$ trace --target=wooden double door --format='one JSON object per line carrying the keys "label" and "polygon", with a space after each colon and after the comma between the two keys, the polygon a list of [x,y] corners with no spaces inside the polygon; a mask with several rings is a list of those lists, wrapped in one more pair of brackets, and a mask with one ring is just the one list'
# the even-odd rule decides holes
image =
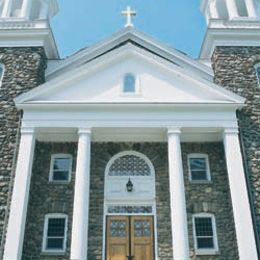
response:
{"label": "wooden double door", "polygon": [[152,216],[107,216],[106,241],[106,260],[154,260],[154,225]]}

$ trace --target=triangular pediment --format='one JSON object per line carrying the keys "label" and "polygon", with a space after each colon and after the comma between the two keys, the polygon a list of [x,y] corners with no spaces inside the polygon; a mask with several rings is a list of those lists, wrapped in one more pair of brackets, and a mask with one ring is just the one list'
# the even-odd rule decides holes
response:
{"label": "triangular pediment", "polygon": [[[129,43],[106,54],[101,57],[81,66],[80,68],[75,68],[59,76],[31,91],[17,98],[16,103],[21,106],[23,104],[35,104],[39,103],[44,104],[61,104],[97,104],[104,103],[113,104],[132,103],[189,104],[242,104],[244,99],[216,85],[211,82],[193,74],[177,65],[135,45]],[[124,75],[128,73],[132,73],[136,78],[136,93],[132,94],[126,94],[122,92]]]}

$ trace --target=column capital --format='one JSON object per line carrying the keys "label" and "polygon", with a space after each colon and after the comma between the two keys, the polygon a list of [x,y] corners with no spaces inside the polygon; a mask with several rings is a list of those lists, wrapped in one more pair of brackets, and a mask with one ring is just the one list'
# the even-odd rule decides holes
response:
{"label": "column capital", "polygon": [[20,131],[22,135],[23,134],[34,134],[35,132],[35,128],[33,127],[24,127],[22,126]]}
{"label": "column capital", "polygon": [[167,130],[167,134],[169,135],[173,134],[178,135],[180,135],[182,132],[180,127],[168,127]]}
{"label": "column capital", "polygon": [[80,128],[78,129],[78,133],[79,135],[84,134],[91,135],[92,132],[91,128]]}
{"label": "column capital", "polygon": [[224,135],[229,134],[238,134],[239,132],[238,128],[237,127],[233,127],[231,128],[224,128],[223,133]]}

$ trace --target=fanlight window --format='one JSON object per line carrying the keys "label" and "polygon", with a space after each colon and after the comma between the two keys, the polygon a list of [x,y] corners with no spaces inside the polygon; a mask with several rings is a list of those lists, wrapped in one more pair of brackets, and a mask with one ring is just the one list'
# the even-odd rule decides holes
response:
{"label": "fanlight window", "polygon": [[126,93],[135,93],[136,89],[136,79],[134,75],[130,73],[124,76],[124,81],[123,92]]}
{"label": "fanlight window", "polygon": [[148,164],[145,159],[137,155],[133,154],[126,154],[121,156],[114,160],[114,161],[110,167],[108,173],[109,176],[151,176],[151,168]]}

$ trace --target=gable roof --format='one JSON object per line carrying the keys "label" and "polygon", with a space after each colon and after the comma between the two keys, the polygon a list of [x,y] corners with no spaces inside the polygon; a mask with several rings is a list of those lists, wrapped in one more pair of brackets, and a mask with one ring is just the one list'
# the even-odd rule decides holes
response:
{"label": "gable roof", "polygon": [[[110,51],[93,60],[81,65],[80,68],[75,67],[68,71],[66,71],[40,86],[20,96],[16,99],[16,103],[21,109],[24,105],[41,104],[96,104],[101,103],[105,104],[136,103],[136,102],[146,104],[151,103],[168,104],[226,104],[239,106],[245,102],[245,99],[213,83],[202,77],[200,73],[190,73],[190,71],[145,49],[139,47],[129,42]],[[112,75],[119,72],[118,66],[121,69],[121,63],[135,60],[135,64],[145,63],[137,73],[143,74],[146,68],[152,65],[155,73],[150,74],[157,79],[161,80],[162,84],[157,83],[155,87],[154,96],[149,95],[139,99],[131,98],[124,99],[118,92],[113,96],[107,96],[100,99],[100,95],[95,94],[91,100],[90,96],[90,92],[97,88],[101,86],[104,93],[104,86],[111,89],[111,85],[108,79],[103,72],[108,68],[113,69],[113,66],[117,66],[110,75],[120,79],[120,75],[124,75],[124,71],[117,75]],[[150,83],[144,80],[143,83],[144,88],[151,87]],[[164,90],[169,91],[167,96],[158,95]],[[96,84],[97,80],[102,80],[103,76],[102,84]],[[88,84],[91,76],[95,81]],[[168,76],[167,85],[163,83]],[[182,93],[179,99],[177,93]],[[158,86],[165,86],[163,90]],[[128,68],[126,64],[126,73]]]}
{"label": "gable roof", "polygon": [[142,48],[164,59],[190,71],[192,73],[196,74],[200,74],[201,77],[210,81],[213,81],[213,72],[211,68],[181,52],[175,49],[171,48],[164,44],[138,30],[133,27],[127,27],[122,30],[99,42],[87,48],[85,48],[74,54],[62,60],[55,61],[51,61],[48,68],[46,72],[46,76],[47,80],[54,78],[60,75],[73,68],[77,68],[84,64],[85,64],[129,42]]}

